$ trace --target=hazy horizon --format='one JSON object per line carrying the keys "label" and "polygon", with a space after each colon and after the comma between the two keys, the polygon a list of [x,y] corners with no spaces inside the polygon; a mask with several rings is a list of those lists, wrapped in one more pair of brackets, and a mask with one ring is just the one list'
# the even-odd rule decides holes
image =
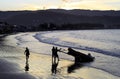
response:
{"label": "hazy horizon", "polygon": [[78,9],[93,10],[120,10],[120,0],[103,0],[105,1],[99,0],[48,0],[50,1],[46,0],[28,0],[30,1],[26,0],[27,1],[23,0],[4,0],[0,2],[0,11],[14,11],[29,10],[34,10],[32,11],[39,10],[54,9],[67,9],[65,10]]}
{"label": "hazy horizon", "polygon": [[[67,9],[55,9],[52,8],[48,9],[44,9],[32,10],[0,10],[2,12],[6,12],[9,11],[7,12],[11,11],[9,12],[14,11],[12,12],[17,11],[36,11],[49,10],[69,10]],[[85,9],[68,9],[71,10],[84,10],[88,11],[86,10],[93,11],[120,11],[120,10],[97,10]]]}

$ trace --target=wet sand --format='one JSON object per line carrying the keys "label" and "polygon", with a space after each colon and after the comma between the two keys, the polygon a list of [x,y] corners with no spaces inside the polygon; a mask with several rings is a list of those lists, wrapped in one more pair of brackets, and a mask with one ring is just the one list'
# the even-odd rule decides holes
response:
{"label": "wet sand", "polygon": [[[60,75],[63,73],[59,70],[61,69],[59,68],[66,67],[72,63],[73,63],[73,62],[66,60],[60,59],[57,71],[57,76],[54,75],[56,74],[52,74],[51,70],[52,64],[51,60],[51,56],[38,54],[34,53],[31,52],[30,57],[28,61],[29,70],[27,71],[25,71],[26,61],[25,56],[23,52],[24,52],[24,50],[14,47],[10,46],[2,45],[0,47],[1,48],[0,53],[0,67],[1,65],[0,70],[1,70],[0,73],[0,78],[5,79],[10,79],[8,78],[17,79],[15,78],[24,79],[39,79],[43,78],[47,79],[56,77],[61,78],[62,78],[63,75]],[[5,76],[8,75],[8,77]],[[59,77],[58,75],[59,73]]]}
{"label": "wet sand", "polygon": [[[56,74],[52,74],[51,69],[52,65],[51,56],[47,55],[40,54],[33,52],[31,52],[30,57],[28,63],[27,63],[29,67],[29,71],[25,71],[26,62],[24,52],[25,49],[23,48],[15,47],[9,44],[7,45],[0,45],[0,79],[18,79],[54,79],[52,78],[59,79],[119,79],[119,77],[115,76],[112,75],[104,71],[94,68],[88,67],[90,66],[86,66],[83,64],[74,64],[74,62],[69,60],[61,59],[60,60],[57,67],[57,72]],[[10,41],[8,42],[5,40],[4,42],[10,43]],[[5,39],[9,40],[7,37]],[[10,38],[13,39],[14,41],[14,38]],[[48,47],[47,45],[46,47]]]}

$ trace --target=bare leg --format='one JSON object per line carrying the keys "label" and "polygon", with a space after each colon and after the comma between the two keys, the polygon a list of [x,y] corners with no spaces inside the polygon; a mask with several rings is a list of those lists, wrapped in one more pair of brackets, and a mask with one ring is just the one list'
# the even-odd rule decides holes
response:
{"label": "bare leg", "polygon": [[58,62],[60,60],[58,55]]}
{"label": "bare leg", "polygon": [[26,62],[28,62],[29,56],[26,56]]}
{"label": "bare leg", "polygon": [[56,55],[54,58],[54,64],[56,61]]}
{"label": "bare leg", "polygon": [[57,57],[56,57],[59,62],[59,56],[57,54]]}
{"label": "bare leg", "polygon": [[54,60],[53,54],[52,57],[52,64]]}

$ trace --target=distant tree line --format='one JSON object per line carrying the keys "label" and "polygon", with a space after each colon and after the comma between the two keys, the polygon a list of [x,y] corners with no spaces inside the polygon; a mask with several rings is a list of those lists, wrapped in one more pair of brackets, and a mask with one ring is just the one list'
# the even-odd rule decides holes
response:
{"label": "distant tree line", "polygon": [[0,22],[0,34],[8,33],[12,33],[14,28],[13,25],[10,25],[6,22]]}
{"label": "distant tree line", "polygon": [[[62,27],[62,29],[71,30],[71,29],[75,30],[79,29],[77,30],[82,29],[80,30],[89,29],[103,29],[104,27],[104,25],[103,24],[99,24],[87,23],[80,23],[78,24],[64,24],[60,27]],[[64,27],[65,27],[65,28],[64,29]]]}
{"label": "distant tree line", "polygon": [[24,32],[39,31],[44,31],[59,30],[78,30],[93,29],[120,29],[120,24],[108,26],[107,27],[102,24],[92,23],[80,23],[72,24],[70,23],[58,25],[53,23],[46,23],[40,24],[36,26],[31,26],[33,25],[29,26],[17,25],[11,25],[6,22],[0,22],[0,34],[9,33],[20,32]]}

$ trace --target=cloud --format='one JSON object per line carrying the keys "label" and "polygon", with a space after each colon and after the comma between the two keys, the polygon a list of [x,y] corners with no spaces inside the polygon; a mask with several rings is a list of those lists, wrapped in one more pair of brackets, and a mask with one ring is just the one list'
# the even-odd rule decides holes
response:
{"label": "cloud", "polygon": [[[75,9],[73,8],[78,9],[89,9],[102,10],[119,10],[120,8],[119,4],[118,6],[115,6],[116,3],[120,3],[120,0],[103,0],[105,1],[97,0],[80,0],[82,1],[71,2],[64,4],[64,7],[67,9]],[[114,5],[113,6],[113,4],[114,4]]]}
{"label": "cloud", "polygon": [[58,8],[71,9],[84,9],[99,10],[120,10],[120,6],[119,3],[120,5],[120,0],[102,0],[104,1],[100,0],[61,0],[62,2],[63,3],[58,3],[56,4],[50,3],[42,5],[34,4],[25,4],[21,6],[23,6],[22,9],[27,10],[32,10],[45,9],[54,8],[54,9]]}
{"label": "cloud", "polygon": [[61,0],[61,1],[66,3],[69,2],[79,2],[84,0]]}
{"label": "cloud", "polygon": [[23,4],[22,7],[23,10],[36,10],[46,8],[43,6],[41,6],[33,4]]}
{"label": "cloud", "polygon": [[43,9],[56,8],[71,9],[89,9],[104,10],[120,10],[120,0],[20,0],[22,1],[18,0],[1,0],[0,5],[0,10],[34,10]]}
{"label": "cloud", "polygon": [[67,2],[71,0],[69,0],[62,0],[62,2]]}

